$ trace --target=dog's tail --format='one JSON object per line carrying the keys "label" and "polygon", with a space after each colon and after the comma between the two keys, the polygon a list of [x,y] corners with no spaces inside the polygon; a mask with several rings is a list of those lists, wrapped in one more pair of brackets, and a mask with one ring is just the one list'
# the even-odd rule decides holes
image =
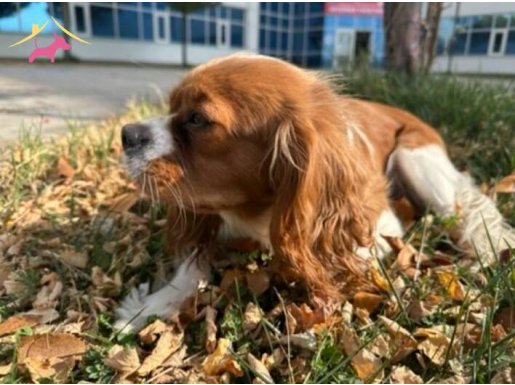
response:
{"label": "dog's tail", "polygon": [[504,249],[515,248],[515,230],[506,221],[498,210],[493,200],[482,193],[474,184],[473,179],[461,174],[456,187],[457,210],[462,222],[459,244],[471,246],[481,259],[488,264],[492,264],[496,261],[498,252]]}
{"label": "dog's tail", "polygon": [[471,255],[476,255],[483,264],[490,265],[497,260],[500,251],[510,248],[515,248],[515,230],[505,220],[492,199],[482,193],[470,177],[459,172],[454,166],[441,146],[432,145],[413,149],[402,148],[397,150],[393,153],[389,162],[389,173],[394,179],[398,180],[413,200],[443,216],[456,216],[458,220],[457,231],[451,233],[461,248],[469,250]]}

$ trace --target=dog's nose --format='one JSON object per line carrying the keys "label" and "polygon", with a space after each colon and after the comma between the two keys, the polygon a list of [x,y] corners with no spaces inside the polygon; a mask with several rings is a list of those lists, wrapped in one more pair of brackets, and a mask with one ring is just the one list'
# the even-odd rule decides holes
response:
{"label": "dog's nose", "polygon": [[131,151],[136,150],[142,148],[148,144],[152,141],[152,137],[150,127],[147,125],[139,123],[131,123],[123,126],[121,135],[122,143],[124,151]]}

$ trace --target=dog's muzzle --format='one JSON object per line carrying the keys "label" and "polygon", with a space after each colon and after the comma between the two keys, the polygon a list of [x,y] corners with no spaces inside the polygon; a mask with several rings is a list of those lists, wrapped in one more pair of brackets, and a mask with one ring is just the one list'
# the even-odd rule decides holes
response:
{"label": "dog's muzzle", "polygon": [[124,151],[127,155],[136,153],[140,151],[153,142],[151,127],[149,125],[142,123],[130,123],[123,126],[121,134],[121,138]]}

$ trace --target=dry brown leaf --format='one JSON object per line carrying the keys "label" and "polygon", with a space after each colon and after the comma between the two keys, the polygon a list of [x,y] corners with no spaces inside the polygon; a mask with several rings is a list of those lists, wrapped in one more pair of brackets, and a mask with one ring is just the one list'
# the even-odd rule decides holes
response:
{"label": "dry brown leaf", "polygon": [[418,345],[418,349],[425,354],[425,355],[431,362],[437,366],[444,366],[447,355],[448,353],[448,358],[452,358],[454,355],[453,349],[447,353],[449,349],[450,343],[450,338],[442,334],[437,334],[430,336]]}
{"label": "dry brown leaf", "polygon": [[264,363],[259,360],[253,355],[249,352],[247,355],[247,360],[249,365],[256,377],[254,383],[262,384],[263,383],[270,383],[268,384],[275,383]]}
{"label": "dry brown leaf", "polygon": [[216,346],[216,341],[217,327],[215,322],[216,318],[217,311],[213,307],[209,305],[205,307],[205,313],[206,335],[206,339],[205,346],[207,353],[211,353],[215,350]]}
{"label": "dry brown leaf", "polygon": [[355,307],[360,308],[367,310],[370,315],[383,300],[383,297],[379,295],[367,292],[359,291],[354,296],[353,303]]}
{"label": "dry brown leaf", "polygon": [[439,283],[444,288],[451,299],[460,301],[464,300],[465,296],[465,290],[459,280],[456,274],[452,271],[443,269],[438,269],[440,270],[435,270],[436,276]]}
{"label": "dry brown leaf", "polygon": [[75,364],[75,359],[72,357],[63,358],[53,357],[48,358],[40,357],[30,357],[25,360],[25,365],[33,381],[37,383],[40,378],[51,378],[54,383],[63,383],[68,382],[68,377]]}
{"label": "dry brown leaf", "polygon": [[378,334],[370,344],[369,346],[369,350],[373,353],[379,357],[383,358],[389,356],[389,346],[390,336],[385,334]]}
{"label": "dry brown leaf", "polygon": [[290,333],[301,332],[312,328],[315,324],[319,324],[325,322],[326,318],[325,314],[322,308],[317,309],[313,310],[308,305],[304,303],[299,306],[293,303],[286,306],[287,314],[291,315],[288,321],[291,321],[291,317],[294,318],[292,324],[296,325],[295,329],[289,325]]}
{"label": "dry brown leaf", "polygon": [[231,342],[226,339],[222,338],[218,340],[217,347],[214,352],[206,357],[202,365],[204,373],[209,376],[217,376],[225,373],[229,373],[237,377],[243,376],[243,372],[240,366],[232,355],[232,349]]}
{"label": "dry brown leaf", "polygon": [[417,300],[411,303],[408,307],[407,311],[410,316],[414,321],[419,322],[424,318],[433,314],[437,310],[439,305],[443,302],[443,298],[441,296],[430,294],[423,300]]}
{"label": "dry brown leaf", "polygon": [[417,346],[417,342],[413,336],[404,328],[398,324],[398,323],[383,316],[378,316],[378,318],[385,327],[390,335],[391,339],[390,349],[392,357],[391,361],[395,364],[416,350]]}
{"label": "dry brown leaf", "polygon": [[515,368],[513,367],[506,367],[506,368],[499,370],[492,378],[490,383],[493,384],[514,384],[515,382]]}
{"label": "dry brown leaf", "polygon": [[243,329],[245,333],[248,333],[256,329],[256,328],[260,323],[263,316],[263,312],[259,306],[249,301],[245,310],[243,317]]}
{"label": "dry brown leaf", "polygon": [[87,346],[81,339],[73,335],[60,333],[56,334],[44,334],[21,337],[18,355],[18,363],[23,365],[28,358],[53,358],[51,357],[61,358],[81,355],[85,353]]}
{"label": "dry brown leaf", "polygon": [[421,377],[412,372],[409,368],[400,365],[393,367],[391,374],[390,373],[391,379],[391,383],[396,384],[420,384],[424,383]]}
{"label": "dry brown leaf", "polygon": [[108,366],[118,371],[121,377],[122,378],[126,378],[137,370],[140,366],[140,362],[138,354],[136,348],[127,346],[114,345],[109,351],[106,358],[104,359],[104,363]]}
{"label": "dry brown leaf", "polygon": [[88,259],[88,254],[84,251],[80,252],[75,250],[72,248],[68,248],[57,254],[58,258],[67,264],[78,268],[83,269],[87,267]]}
{"label": "dry brown leaf", "polygon": [[376,356],[371,352],[367,349],[363,348],[351,359],[351,364],[359,378],[364,381],[365,380],[376,382],[381,380],[384,376],[382,365],[382,360]]}
{"label": "dry brown leaf", "polygon": [[157,343],[150,355],[146,357],[137,372],[138,376],[145,376],[158,367],[172,354],[180,348],[183,342],[183,332],[174,332],[170,328],[161,334]]}
{"label": "dry brown leaf", "polygon": [[12,369],[12,364],[8,364],[6,365],[0,365],[0,376],[4,376],[10,373]]}
{"label": "dry brown leaf", "polygon": [[31,327],[35,326],[39,324],[39,317],[32,315],[15,315],[10,317],[1,323],[0,324],[0,336],[6,335],[14,333],[21,328],[26,327]]}
{"label": "dry brown leaf", "polygon": [[110,209],[114,212],[123,213],[128,211],[137,203],[139,199],[138,195],[134,192],[130,192],[128,193],[122,194],[115,198],[110,205]]}
{"label": "dry brown leaf", "polygon": [[32,304],[35,309],[44,309],[53,308],[57,305],[58,301],[63,289],[63,284],[60,280],[58,275],[54,272],[51,272],[42,276],[41,281],[42,286],[38,293],[37,293],[35,301]]}
{"label": "dry brown leaf", "polygon": [[515,193],[515,173],[505,177],[495,185],[495,192],[498,193],[504,193],[511,194]]}
{"label": "dry brown leaf", "polygon": [[121,290],[122,286],[122,282],[120,272],[118,271],[115,272],[114,277],[110,277],[105,274],[99,266],[93,266],[91,273],[91,279],[93,284],[99,293],[109,297],[113,297],[119,294]]}
{"label": "dry brown leaf", "polygon": [[373,266],[370,270],[370,274],[372,282],[376,285],[375,286],[387,293],[390,292],[390,288],[389,284],[387,280],[383,275],[378,268],[374,267]]}
{"label": "dry brown leaf", "polygon": [[252,273],[246,273],[245,277],[248,289],[255,295],[259,296],[265,292],[269,288],[270,284],[270,277],[268,272],[262,269]]}
{"label": "dry brown leaf", "polygon": [[360,345],[358,337],[353,327],[347,324],[343,323],[338,331],[341,334],[339,340],[342,348],[346,355],[350,356],[354,354],[359,349]]}
{"label": "dry brown leaf", "polygon": [[511,331],[515,330],[515,307],[509,307],[511,308],[506,308],[500,309],[497,313],[495,318],[495,322],[501,324],[506,332],[510,333]]}
{"label": "dry brown leaf", "polygon": [[69,162],[65,157],[61,156],[58,160],[57,166],[57,170],[59,175],[66,178],[66,179],[70,179],[74,177],[75,171],[74,169]]}
{"label": "dry brown leaf", "polygon": [[162,320],[158,319],[148,325],[138,333],[139,338],[142,343],[147,344],[151,344],[158,340],[159,335],[168,330],[169,326],[165,324]]}

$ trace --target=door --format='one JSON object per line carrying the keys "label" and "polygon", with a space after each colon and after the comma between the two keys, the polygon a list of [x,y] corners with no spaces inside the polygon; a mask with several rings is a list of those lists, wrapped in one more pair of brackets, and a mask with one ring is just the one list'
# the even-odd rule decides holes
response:
{"label": "door", "polygon": [[162,44],[168,43],[170,34],[169,18],[166,12],[158,11],[154,13],[154,21],[153,25],[154,33],[154,42]]}
{"label": "door", "polygon": [[359,67],[368,65],[371,58],[371,31],[356,31],[355,39],[354,58],[354,62],[355,66]]}
{"label": "door", "polygon": [[349,67],[354,60],[355,48],[355,31],[352,29],[337,29],[335,33],[334,49],[333,60],[333,67],[336,68]]}
{"label": "door", "polygon": [[504,54],[507,40],[508,33],[508,29],[493,29],[490,36],[489,49],[489,56],[500,56]]}
{"label": "door", "polygon": [[230,25],[228,20],[220,20],[218,21],[217,42],[217,46],[220,48],[229,48],[230,46]]}
{"label": "door", "polygon": [[78,36],[87,37],[91,37],[91,26],[90,9],[88,4],[74,3],[64,3],[64,6],[69,6],[71,14],[71,28]]}

